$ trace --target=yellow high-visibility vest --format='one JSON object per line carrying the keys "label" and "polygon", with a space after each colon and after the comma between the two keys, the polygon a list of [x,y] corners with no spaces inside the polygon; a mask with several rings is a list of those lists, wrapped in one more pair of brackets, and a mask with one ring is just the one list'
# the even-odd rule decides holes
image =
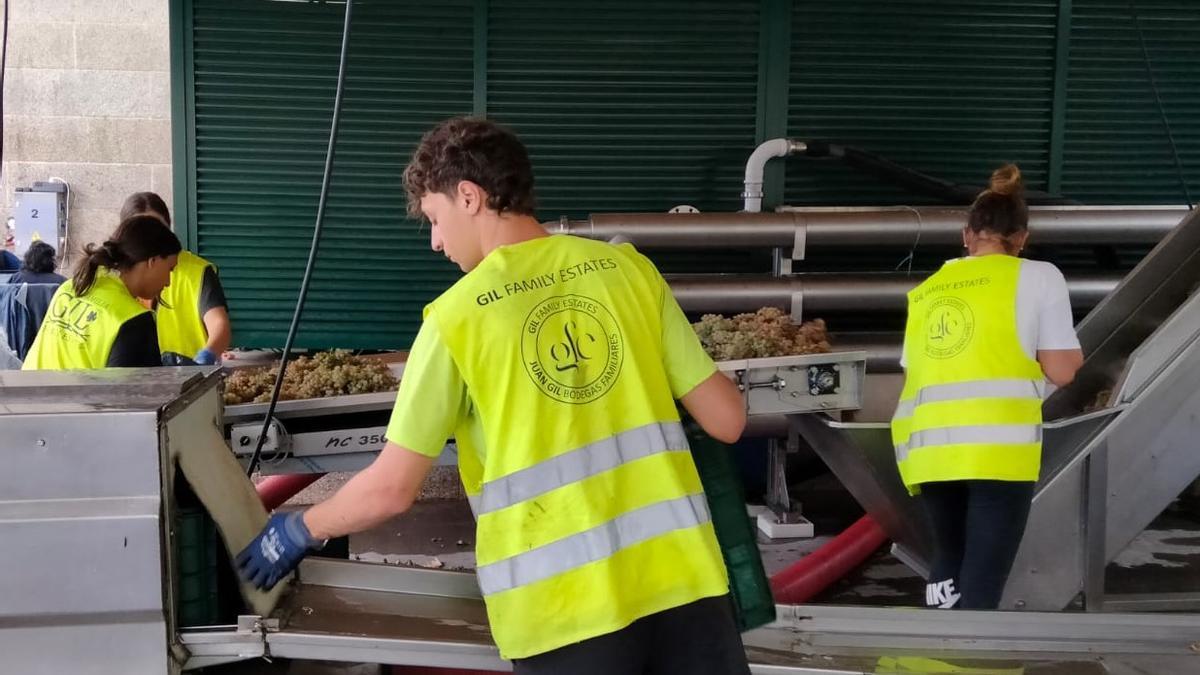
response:
{"label": "yellow high-visibility vest", "polygon": [[673,399],[663,364],[661,305],[665,286],[649,261],[629,245],[616,246],[569,236],[552,236],[498,249],[426,309],[426,320],[434,320],[468,388],[474,412],[456,433],[461,474],[477,518],[477,573],[495,640],[505,658],[523,658],[621,629],[641,617],[728,592],[728,580],[699,477]]}
{"label": "yellow high-visibility vest", "polygon": [[919,493],[919,485],[926,482],[977,479],[1035,481],[1039,476],[1041,451],[1041,399],[1038,385],[1044,377],[1038,362],[1024,353],[1016,331],[1016,295],[1022,260],[1011,256],[992,255],[952,261],[908,294],[908,317],[905,338],[906,379],[892,425],[892,436],[902,479],[911,494]]}
{"label": "yellow high-visibility vest", "polygon": [[188,251],[180,251],[178,262],[171,274],[169,284],[161,293],[161,301],[155,311],[160,350],[164,353],[172,352],[191,359],[208,344],[208,334],[200,313],[200,303],[205,271],[210,267],[215,268],[210,262]]}
{"label": "yellow high-visibility vest", "polygon": [[946,674],[969,675],[1024,675],[1024,668],[1021,664],[1001,663],[989,663],[984,659],[975,659],[969,660],[970,665],[962,665],[943,660],[917,656],[883,656],[878,659],[874,673],[878,675],[933,675]]}
{"label": "yellow high-visibility vest", "polygon": [[93,285],[86,294],[76,295],[72,279],[64,282],[53,296],[46,316],[22,366],[23,370],[101,369],[106,367],[108,358],[121,326],[131,319],[149,311],[132,296],[123,282],[116,276],[100,269]]}

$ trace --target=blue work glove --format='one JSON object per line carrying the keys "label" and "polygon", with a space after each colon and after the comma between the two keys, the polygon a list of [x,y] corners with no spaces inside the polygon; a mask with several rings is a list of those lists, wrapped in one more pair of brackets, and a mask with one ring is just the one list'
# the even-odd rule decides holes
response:
{"label": "blue work glove", "polygon": [[216,365],[218,361],[218,356],[214,353],[206,348],[201,350],[193,357],[193,361],[198,365]]}
{"label": "blue work glove", "polygon": [[263,590],[270,590],[283,578],[293,571],[310,551],[321,549],[324,542],[313,538],[303,520],[303,511],[272,514],[264,530],[236,557],[236,565],[239,575],[247,582]]}

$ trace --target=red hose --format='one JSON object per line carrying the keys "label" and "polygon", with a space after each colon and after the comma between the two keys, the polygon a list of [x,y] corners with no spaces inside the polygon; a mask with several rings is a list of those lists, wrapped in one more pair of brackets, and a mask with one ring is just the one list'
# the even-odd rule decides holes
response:
{"label": "red hose", "polygon": [[858,566],[887,540],[884,530],[869,516],[864,516],[839,535],[793,565],[775,574],[769,582],[776,602],[782,604],[801,604],[810,600],[836,581]]}
{"label": "red hose", "polygon": [[272,511],[326,474],[320,473],[313,474],[300,474],[276,475],[267,477],[256,485],[256,489],[267,511]]}

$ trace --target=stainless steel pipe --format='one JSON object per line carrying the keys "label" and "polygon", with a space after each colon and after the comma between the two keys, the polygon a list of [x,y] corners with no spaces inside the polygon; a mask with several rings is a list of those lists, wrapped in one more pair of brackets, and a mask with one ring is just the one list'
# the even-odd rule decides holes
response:
{"label": "stainless steel pipe", "polygon": [[[667,280],[683,311],[695,313],[731,313],[750,312],[762,307],[775,307],[797,314],[796,310],[801,308],[803,317],[818,317],[834,314],[878,312],[900,314],[905,311],[907,304],[906,294],[923,280],[922,276],[888,273],[884,274],[805,274],[789,276],[704,274],[700,275],[666,275]],[[1073,308],[1077,310],[1090,310],[1116,287],[1121,278],[1119,273],[1075,275],[1067,279]]]}
{"label": "stainless steel pipe", "polygon": [[[785,207],[781,213],[710,213],[688,214],[643,213],[592,214],[589,219],[546,224],[548,230],[608,241],[619,235],[645,249],[791,248],[800,242],[806,250],[824,247],[853,246],[912,247],[919,232],[921,245],[957,245],[968,216],[966,207],[888,207],[866,208],[826,207]],[[1030,208],[1031,241],[1036,244],[1073,245],[1154,244],[1187,215],[1187,208],[1169,206],[1046,206]]]}
{"label": "stainless steel pipe", "polygon": [[863,351],[867,353],[867,373],[897,373],[902,371],[899,364],[903,345],[903,333],[899,332],[847,332],[830,334],[830,342],[834,350],[841,352]]}

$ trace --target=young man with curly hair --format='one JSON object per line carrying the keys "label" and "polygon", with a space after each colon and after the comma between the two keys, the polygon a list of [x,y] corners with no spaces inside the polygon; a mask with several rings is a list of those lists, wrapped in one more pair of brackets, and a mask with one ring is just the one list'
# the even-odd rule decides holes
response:
{"label": "young man with curly hair", "polygon": [[749,672],[728,593],[728,581],[702,488],[675,405],[677,398],[708,434],[727,443],[738,439],[745,425],[744,403],[736,387],[715,368],[655,266],[632,247],[546,233],[535,217],[534,179],[526,149],[512,132],[488,120],[455,117],[427,132],[404,175],[410,211],[431,222],[431,246],[459,265],[466,275],[424,309],[424,323],[413,345],[383,449],[378,459],[326,502],[301,513],[279,514],[238,558],[243,577],[270,588],[323,540],[376,526],[408,508],[448,436],[456,438],[462,479],[477,519],[477,574],[495,641],[517,673],[742,675]]}

